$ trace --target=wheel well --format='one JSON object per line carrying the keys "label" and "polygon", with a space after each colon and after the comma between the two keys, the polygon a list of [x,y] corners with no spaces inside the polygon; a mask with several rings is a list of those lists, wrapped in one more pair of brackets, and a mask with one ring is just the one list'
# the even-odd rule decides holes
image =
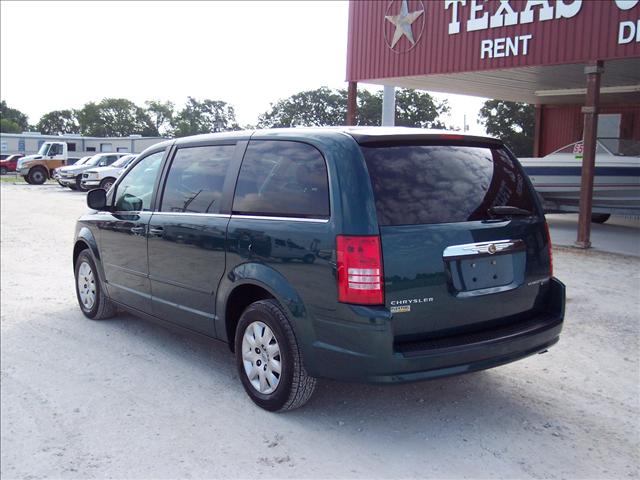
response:
{"label": "wheel well", "polygon": [[81,241],[77,241],[74,247],[73,254],[73,265],[75,269],[75,267],[77,259],[81,252],[86,249],[89,249],[89,247],[85,242]]}
{"label": "wheel well", "polygon": [[240,317],[246,308],[251,304],[259,300],[275,298],[266,290],[256,285],[241,285],[232,291],[227,301],[225,315],[225,321],[227,336],[231,350],[234,351],[234,342],[236,330]]}

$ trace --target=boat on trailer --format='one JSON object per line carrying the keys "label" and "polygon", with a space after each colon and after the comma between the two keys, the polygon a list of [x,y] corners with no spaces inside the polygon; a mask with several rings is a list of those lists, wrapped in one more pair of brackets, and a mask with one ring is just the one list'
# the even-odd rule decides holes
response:
{"label": "boat on trailer", "polygon": [[[592,220],[596,222],[605,222],[611,214],[640,216],[640,141],[606,138],[597,139],[593,197]],[[546,212],[551,213],[561,213],[578,212],[581,184],[583,153],[583,142],[579,141],[566,146],[544,157],[538,158],[521,158],[520,161],[541,198]]]}

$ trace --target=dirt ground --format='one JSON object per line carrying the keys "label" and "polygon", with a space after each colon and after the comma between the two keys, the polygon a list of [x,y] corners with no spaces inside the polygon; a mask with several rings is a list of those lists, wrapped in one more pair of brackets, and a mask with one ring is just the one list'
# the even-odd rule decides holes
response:
{"label": "dirt ground", "polygon": [[55,186],[19,186],[3,183],[0,190],[1,224],[1,478],[311,478],[640,478],[640,258],[560,249],[554,252],[556,274],[568,287],[567,316],[560,342],[546,354],[487,371],[441,380],[390,387],[322,382],[307,407],[285,414],[271,414],[255,407],[245,394],[236,373],[232,357],[225,345],[189,339],[127,315],[99,323],[85,319],[76,304],[71,261],[74,221],[85,209],[85,195]]}

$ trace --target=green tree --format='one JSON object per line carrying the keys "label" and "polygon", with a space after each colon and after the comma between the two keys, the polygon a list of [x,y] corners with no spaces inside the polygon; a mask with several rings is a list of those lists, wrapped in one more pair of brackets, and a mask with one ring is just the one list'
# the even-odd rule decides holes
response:
{"label": "green tree", "polygon": [[132,134],[137,134],[145,136],[157,136],[159,133],[147,111],[126,99],[106,98],[98,103],[90,102],[77,112],[81,133],[88,136],[128,136]]}
{"label": "green tree", "polygon": [[[381,126],[382,113],[383,93],[379,91],[372,93],[364,89],[359,89],[357,96],[357,124],[364,126]],[[345,99],[346,97],[346,90],[345,92]]]}
{"label": "green tree", "polygon": [[184,108],[174,116],[172,124],[173,130],[173,134],[177,137],[206,133],[210,133],[216,131],[239,130],[240,128],[236,121],[234,108],[224,101],[205,99],[200,101],[189,96]]}
{"label": "green tree", "polygon": [[[0,103],[0,120],[2,120],[2,132],[6,132],[5,128],[16,130],[14,129],[17,125],[17,133],[24,131],[29,130],[28,117],[19,110],[8,107],[6,101],[2,100]],[[16,133],[15,131],[9,133]]]}
{"label": "green tree", "polygon": [[172,136],[172,123],[175,112],[175,105],[169,101],[164,102],[157,100],[145,101],[145,103],[147,112],[159,134],[163,136]]}
{"label": "green tree", "polygon": [[258,128],[274,128],[298,126],[316,126],[341,125],[345,123],[346,109],[346,93],[342,90],[334,90],[324,86],[317,89],[299,92],[285,99],[278,100],[275,104],[271,104],[270,110],[258,116]]}
{"label": "green tree", "polygon": [[533,141],[535,126],[535,107],[529,104],[523,103],[498,100],[488,100],[481,109],[479,115],[480,122],[486,127],[487,133],[503,140],[516,156],[525,157],[530,157],[533,153]]}
{"label": "green tree", "polygon": [[54,135],[68,133],[76,133],[80,132],[80,126],[76,114],[73,110],[57,110],[48,113],[42,116],[36,127],[38,131],[44,134]]}
{"label": "green tree", "polygon": [[0,118],[0,133],[20,133],[24,130],[20,128],[20,127],[15,121],[3,118]]}
{"label": "green tree", "polygon": [[[270,105],[271,109],[259,116],[258,128],[268,128],[298,126],[327,126],[344,125],[346,121],[347,101],[347,90],[331,90],[325,86],[318,89],[300,92]],[[396,125],[429,128],[443,128],[444,124],[439,118],[441,114],[445,114],[450,110],[446,102],[436,102],[431,95],[425,92],[399,89],[396,93]],[[358,108],[357,119],[358,125],[372,126],[381,125],[383,95],[381,91],[372,93],[364,89],[359,89],[357,99]]]}
{"label": "green tree", "polygon": [[427,128],[446,128],[445,123],[441,121],[440,116],[448,113],[450,109],[446,100],[441,102],[436,102],[432,96],[428,93],[410,89],[400,89],[396,91],[396,104],[395,125],[400,126]]}

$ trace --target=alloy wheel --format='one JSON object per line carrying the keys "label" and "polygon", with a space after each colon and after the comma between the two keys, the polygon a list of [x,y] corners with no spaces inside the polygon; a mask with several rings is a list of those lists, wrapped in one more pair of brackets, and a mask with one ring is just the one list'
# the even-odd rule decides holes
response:
{"label": "alloy wheel", "polygon": [[250,383],[257,392],[266,395],[273,393],[276,389],[280,381],[282,369],[282,358],[279,344],[272,330],[263,322],[256,321],[248,325],[244,333],[242,343],[242,358],[245,373]]}
{"label": "alloy wheel", "polygon": [[83,306],[86,310],[91,310],[96,302],[96,284],[94,274],[90,265],[86,262],[82,262],[78,271],[77,286],[81,302]]}

